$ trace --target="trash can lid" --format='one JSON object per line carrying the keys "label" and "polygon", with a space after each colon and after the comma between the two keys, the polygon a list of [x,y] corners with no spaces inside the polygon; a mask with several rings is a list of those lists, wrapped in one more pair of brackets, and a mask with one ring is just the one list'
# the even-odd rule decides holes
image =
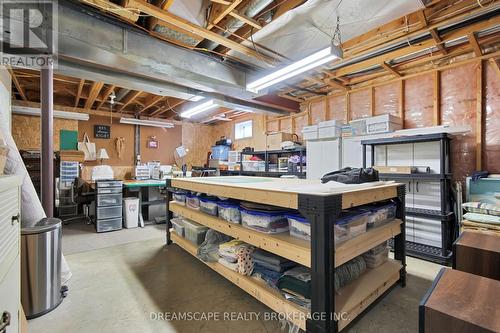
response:
{"label": "trash can lid", "polygon": [[34,225],[29,227],[25,227],[21,229],[21,234],[23,235],[30,234],[34,234],[45,233],[56,229],[61,227],[62,223],[61,219],[55,218],[43,218]]}

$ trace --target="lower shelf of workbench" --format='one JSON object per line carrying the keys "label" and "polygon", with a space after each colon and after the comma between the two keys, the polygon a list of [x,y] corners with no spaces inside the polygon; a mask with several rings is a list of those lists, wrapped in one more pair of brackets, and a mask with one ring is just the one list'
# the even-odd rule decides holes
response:
{"label": "lower shelf of workbench", "polygon": [[[387,262],[378,267],[373,269],[369,269],[357,279],[341,289],[335,296],[335,307],[337,315],[344,314],[338,324],[339,331],[345,327],[355,318],[359,315],[371,304],[382,295],[400,279],[400,270],[402,266],[400,262],[393,260],[388,260]],[[297,325],[304,331],[306,320],[310,315],[308,310],[288,301],[278,292],[259,280],[251,277],[241,275],[217,263],[202,262],[273,310],[277,312],[286,314]],[[194,256],[197,254],[197,247],[171,230],[171,238],[173,242]]]}

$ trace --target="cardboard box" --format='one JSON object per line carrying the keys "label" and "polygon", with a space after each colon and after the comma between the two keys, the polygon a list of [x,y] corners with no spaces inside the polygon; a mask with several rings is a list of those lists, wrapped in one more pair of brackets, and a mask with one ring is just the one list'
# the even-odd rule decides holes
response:
{"label": "cardboard box", "polygon": [[406,174],[411,174],[415,171],[415,167],[407,166],[374,166],[373,168],[377,170],[378,172],[383,173]]}
{"label": "cardboard box", "polygon": [[279,132],[275,132],[277,133],[272,133],[267,135],[266,138],[266,150],[281,150],[281,143],[284,141],[294,141],[294,137],[296,138],[293,134],[289,133]]}

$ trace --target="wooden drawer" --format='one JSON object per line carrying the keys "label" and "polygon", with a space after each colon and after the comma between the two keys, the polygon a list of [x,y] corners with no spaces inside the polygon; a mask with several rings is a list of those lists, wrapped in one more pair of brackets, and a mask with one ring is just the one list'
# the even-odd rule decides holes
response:
{"label": "wooden drawer", "polygon": [[[0,190],[0,267],[4,268],[9,267],[14,259],[19,253],[19,238],[20,226],[19,187],[14,187],[4,190]],[[0,269],[0,273],[6,274],[5,270]],[[4,275],[0,274],[0,280]]]}

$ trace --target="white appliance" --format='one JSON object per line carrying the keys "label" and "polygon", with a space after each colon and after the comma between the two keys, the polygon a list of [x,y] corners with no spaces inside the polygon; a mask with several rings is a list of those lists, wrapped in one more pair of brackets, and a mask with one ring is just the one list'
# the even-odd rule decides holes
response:
{"label": "white appliance", "polygon": [[0,316],[5,313],[10,314],[10,323],[6,330],[8,332],[16,333],[20,331],[19,324],[19,310],[21,303],[20,285],[21,279],[20,252],[20,192],[21,178],[14,176],[0,176],[0,209],[2,213],[0,220],[0,252]]}
{"label": "white appliance", "polygon": [[321,140],[309,140],[306,142],[307,156],[307,179],[320,179],[325,174],[340,169],[341,163],[341,146],[342,138],[336,138],[335,139]]}

